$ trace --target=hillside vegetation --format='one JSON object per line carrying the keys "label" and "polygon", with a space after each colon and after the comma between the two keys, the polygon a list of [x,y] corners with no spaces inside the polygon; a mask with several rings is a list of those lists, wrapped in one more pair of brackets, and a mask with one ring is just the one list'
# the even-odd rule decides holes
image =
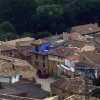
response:
{"label": "hillside vegetation", "polygon": [[92,22],[92,23],[97,22],[99,23],[100,15],[100,0],[0,0],[0,40],[8,40],[13,39],[19,37],[29,36],[36,37],[42,37],[54,34],[64,32],[62,31],[67,31],[71,28],[69,27],[80,24],[84,24]]}

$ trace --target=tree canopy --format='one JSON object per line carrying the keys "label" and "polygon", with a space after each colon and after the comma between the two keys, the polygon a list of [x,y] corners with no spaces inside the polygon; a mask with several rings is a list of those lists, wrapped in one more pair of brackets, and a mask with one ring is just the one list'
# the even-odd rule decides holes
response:
{"label": "tree canopy", "polygon": [[[67,28],[74,26],[72,25],[84,24],[92,22],[100,22],[100,13],[99,15],[100,9],[100,0],[5,0],[0,0],[0,23],[2,24],[6,22],[4,21],[8,21],[10,23],[10,27],[12,27],[12,29],[10,29],[11,33],[15,33],[19,36],[23,36],[22,35],[23,32],[25,37],[25,33],[29,33],[33,33],[37,35],[38,32],[45,32],[54,34],[56,33],[60,33],[67,30]],[[8,28],[3,30],[4,32],[9,29],[9,24],[8,26],[7,24]],[[16,32],[14,31],[15,29],[16,31]],[[26,34],[27,37],[28,34]],[[13,31],[15,32],[12,32]]]}

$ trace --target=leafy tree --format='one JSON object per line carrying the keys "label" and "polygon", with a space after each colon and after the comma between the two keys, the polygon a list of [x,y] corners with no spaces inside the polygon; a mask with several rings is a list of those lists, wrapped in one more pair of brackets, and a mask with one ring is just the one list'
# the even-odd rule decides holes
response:
{"label": "leafy tree", "polygon": [[4,23],[3,21],[0,25],[0,32],[9,32],[16,33],[16,31],[14,27],[10,22],[6,21]]}
{"label": "leafy tree", "polygon": [[55,16],[59,15],[62,15],[63,13],[63,9],[61,5],[58,5],[55,4],[51,5],[47,5],[39,6],[37,9],[37,14],[44,15],[57,15]]}
{"label": "leafy tree", "polygon": [[37,32],[36,34],[37,38],[40,38],[49,36],[53,35],[49,32]]}
{"label": "leafy tree", "polygon": [[[31,33],[46,32],[44,31],[55,33],[60,33],[64,31],[68,28],[74,26],[72,25],[85,24],[91,22],[99,22],[100,24],[100,0],[5,0],[0,0],[0,23],[7,20],[9,22],[11,22],[16,29],[16,32],[13,32],[14,31],[13,29],[11,33],[10,31],[6,31],[10,29],[7,27],[8,29],[5,29],[1,28],[0,30],[4,32],[4,31],[10,34],[13,33],[17,33],[19,37],[23,35],[21,33],[25,33],[23,36],[26,36]],[[28,33],[27,33],[24,32],[30,32]]]}
{"label": "leafy tree", "polygon": [[37,5],[39,6],[42,5],[47,5],[54,4],[54,0],[35,0]]}
{"label": "leafy tree", "polygon": [[17,37],[16,31],[12,24],[10,22],[6,21],[4,23],[3,21],[0,25],[0,40],[8,40],[13,39]]}
{"label": "leafy tree", "polygon": [[22,32],[22,37],[33,37],[34,34],[30,32],[24,32],[23,34]]}

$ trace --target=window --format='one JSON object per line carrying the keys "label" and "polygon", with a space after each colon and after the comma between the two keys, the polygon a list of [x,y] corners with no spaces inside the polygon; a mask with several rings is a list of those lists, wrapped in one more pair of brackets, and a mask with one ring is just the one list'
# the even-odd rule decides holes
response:
{"label": "window", "polygon": [[11,57],[13,53],[12,52],[8,53],[10,54]]}
{"label": "window", "polygon": [[12,65],[12,69],[15,70],[15,67],[13,63]]}
{"label": "window", "polygon": [[36,59],[38,59],[38,55],[36,55]]}
{"label": "window", "polygon": [[43,56],[43,62],[45,60],[45,56]]}
{"label": "window", "polygon": [[43,63],[43,67],[45,68],[45,63]]}
{"label": "window", "polygon": [[35,60],[35,65],[39,66],[38,65],[40,64],[36,61]]}

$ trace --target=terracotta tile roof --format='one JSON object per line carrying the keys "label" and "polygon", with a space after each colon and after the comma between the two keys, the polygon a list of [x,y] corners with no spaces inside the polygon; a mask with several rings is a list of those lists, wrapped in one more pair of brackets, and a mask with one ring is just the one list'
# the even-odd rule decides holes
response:
{"label": "terracotta tile roof", "polygon": [[38,39],[36,40],[35,40],[31,43],[34,45],[40,45],[47,42],[47,40],[43,39]]}
{"label": "terracotta tile roof", "polygon": [[74,55],[66,57],[66,59],[73,61],[80,61],[80,56],[78,55]]}
{"label": "terracotta tile roof", "polygon": [[9,41],[4,42],[3,44],[7,45],[14,46],[16,47],[16,43],[21,42],[33,41],[35,39],[30,37],[24,37],[26,38],[21,38]]}
{"label": "terracotta tile roof", "polygon": [[17,48],[13,46],[7,45],[3,45],[5,44],[1,45],[0,46],[0,50],[2,51],[13,50],[17,50]]}
{"label": "terracotta tile roof", "polygon": [[[66,86],[70,84],[71,85],[70,83],[74,84],[76,82],[81,82],[83,80],[79,78],[65,78],[67,79],[62,78],[58,80],[53,83],[54,86],[62,89],[65,89]],[[61,85],[61,83],[62,83],[62,84]]]}
{"label": "terracotta tile roof", "polygon": [[100,65],[100,54],[95,52],[84,52],[82,53],[80,54],[84,56],[85,56],[91,61],[89,62],[87,63],[96,64]]}
{"label": "terracotta tile roof", "polygon": [[62,79],[58,80],[51,84],[51,88],[53,89],[53,87],[54,87],[61,90],[66,92],[70,92],[71,90],[72,93],[81,94],[79,93],[84,93],[84,80],[83,79],[78,77],[78,78]]}
{"label": "terracotta tile roof", "polygon": [[74,55],[75,51],[76,53],[78,49],[73,47],[69,48],[71,47],[60,47],[55,49],[54,49],[49,52],[49,56],[50,55],[58,56],[66,58],[67,56]]}
{"label": "terracotta tile roof", "polygon": [[9,57],[5,56],[0,56],[0,61],[3,61],[8,63],[13,64],[16,66],[21,66],[19,67],[23,66],[21,67],[27,67],[32,68],[32,66],[25,60],[20,59],[16,58]]}
{"label": "terracotta tile roof", "polygon": [[77,32],[82,34],[86,34],[98,32],[100,31],[100,27],[96,24],[84,24],[86,25],[81,25],[72,27],[71,33],[72,32]]}
{"label": "terracotta tile roof", "polygon": [[96,37],[95,40],[96,42],[100,44],[100,37]]}
{"label": "terracotta tile roof", "polygon": [[91,51],[95,51],[96,49],[94,45],[88,45],[86,44],[82,49],[81,47],[81,52],[87,51],[85,52]]}
{"label": "terracotta tile roof", "polygon": [[85,41],[79,41],[75,40],[73,41],[68,41],[68,44],[72,45],[73,47],[77,47],[81,48],[85,46],[86,43],[87,45],[87,42]]}

